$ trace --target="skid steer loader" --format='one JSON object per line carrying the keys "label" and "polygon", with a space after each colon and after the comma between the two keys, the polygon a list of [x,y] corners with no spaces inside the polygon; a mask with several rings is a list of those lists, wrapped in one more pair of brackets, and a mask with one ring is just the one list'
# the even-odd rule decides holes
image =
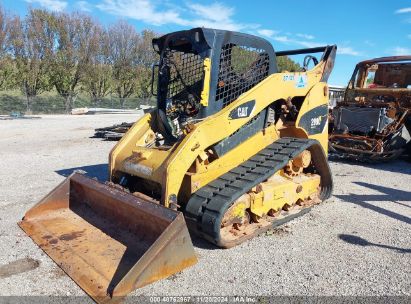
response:
{"label": "skid steer loader", "polygon": [[[153,40],[153,48],[160,56],[159,64],[153,67],[153,92],[157,97],[157,107],[137,121],[111,151],[109,158],[110,182],[103,184],[77,173],[73,174],[35,206],[28,211],[19,225],[79,286],[98,302],[107,302],[124,296],[132,290],[168,276],[196,263],[196,258],[188,230],[221,247],[232,247],[276,225],[281,224],[307,212],[311,206],[329,197],[332,190],[332,179],[327,160],[327,141],[328,88],[326,83],[333,67],[337,46],[329,46],[276,53],[268,41],[251,35],[212,29],[197,28],[168,34]],[[296,72],[278,71],[277,57],[305,54],[302,70]],[[322,52],[320,60],[310,54]]]}

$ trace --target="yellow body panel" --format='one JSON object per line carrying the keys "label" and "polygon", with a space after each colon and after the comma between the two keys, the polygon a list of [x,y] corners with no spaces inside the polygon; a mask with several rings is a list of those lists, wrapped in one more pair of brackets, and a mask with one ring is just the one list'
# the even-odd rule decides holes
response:
{"label": "yellow body panel", "polygon": [[129,157],[124,160],[121,164],[121,171],[137,176],[145,178],[150,175],[150,179],[161,184],[162,178],[163,170],[162,170],[164,162],[169,155],[168,151],[140,147],[133,149],[133,154]]}
{"label": "yellow body panel", "polygon": [[308,176],[303,174],[292,179],[284,177],[280,175],[275,175],[267,181],[261,184],[261,190],[257,193],[251,193],[250,209],[252,213],[261,217],[267,214],[271,210],[278,211],[282,209],[285,204],[293,204],[300,200],[304,200],[318,192],[318,188],[320,184],[320,175],[314,175]]}
{"label": "yellow body panel", "polygon": [[137,121],[128,131],[114,147],[111,151],[109,155],[109,172],[111,177],[116,168],[121,168],[123,160],[128,157],[132,155],[133,149],[137,147],[141,147],[145,145],[145,139],[147,138],[148,134],[153,133],[151,126],[153,120],[154,112],[146,114]]}
{"label": "yellow body panel", "polygon": [[[306,97],[304,103],[303,103],[298,116],[296,120],[296,125],[298,126],[301,118],[305,113],[314,108],[323,105],[328,105],[328,88],[327,84],[321,82],[314,85]],[[321,144],[323,148],[326,155],[328,151],[328,116],[321,118],[326,120],[325,124],[326,124],[324,129],[322,133],[317,134],[313,135],[307,135],[307,138],[317,139]],[[307,134],[304,129],[300,128],[305,133]]]}
{"label": "yellow body panel", "polygon": [[[325,64],[321,62],[316,67],[307,72],[287,73],[274,73],[217,113],[197,123],[183,139],[167,151],[153,152],[150,156],[139,162],[145,166],[152,168],[151,174],[130,170],[130,165],[125,171],[133,175],[137,175],[160,183],[162,187],[162,196],[161,203],[168,207],[170,196],[179,194],[185,176],[198,157],[211,146],[226,138],[248,122],[261,111],[274,102],[287,100],[296,96],[305,97],[294,126],[284,126],[282,130],[265,130],[265,135],[260,132],[219,159],[214,160],[206,174],[193,175],[193,184],[198,183],[192,190],[193,191],[239,164],[250,156],[255,154],[267,145],[275,140],[284,133],[294,137],[313,138],[319,140],[325,150],[327,146],[327,130],[320,134],[309,137],[304,129],[296,127],[302,115],[316,106],[328,104],[328,89],[326,83],[320,82]],[[145,140],[152,132],[155,116],[154,112],[142,117],[112,150],[110,156],[110,177],[115,176],[117,170],[122,171],[124,161],[131,156],[140,152],[147,152],[147,148],[143,148]],[[231,119],[229,115],[231,111],[240,105],[251,100],[255,100],[255,106],[250,116],[238,119]],[[303,77],[306,81],[304,87],[296,87],[296,82],[287,79],[296,79]]]}
{"label": "yellow body panel", "polygon": [[205,58],[204,61],[204,85],[203,89],[201,93],[201,101],[200,101],[203,106],[208,106],[209,95],[210,87],[210,82],[211,74],[210,76],[211,70],[211,62],[210,58]]}

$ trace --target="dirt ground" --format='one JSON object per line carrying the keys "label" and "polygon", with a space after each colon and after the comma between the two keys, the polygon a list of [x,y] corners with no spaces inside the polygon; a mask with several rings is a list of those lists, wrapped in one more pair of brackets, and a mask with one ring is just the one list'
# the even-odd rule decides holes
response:
{"label": "dirt ground", "polygon": [[[199,258],[198,264],[185,271],[136,291],[134,295],[357,295],[365,296],[378,295],[411,295],[411,162],[396,161],[391,163],[371,165],[331,162],[335,185],[334,196],[326,202],[314,208],[310,213],[283,226],[234,248],[226,250],[217,249],[198,239],[194,240],[195,250]],[[79,169],[86,171],[88,175],[103,180],[107,178],[107,161],[108,153],[115,143],[91,138],[94,128],[108,126],[114,123],[131,122],[137,118],[132,115],[97,115],[93,116],[44,116],[40,119],[0,121],[0,295],[84,295],[83,291],[52,262],[24,233],[17,225],[25,212],[74,170]]]}

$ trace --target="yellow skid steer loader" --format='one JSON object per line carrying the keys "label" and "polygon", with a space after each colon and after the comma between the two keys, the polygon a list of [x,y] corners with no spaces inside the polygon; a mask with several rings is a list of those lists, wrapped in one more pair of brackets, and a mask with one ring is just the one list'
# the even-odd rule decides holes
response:
{"label": "yellow skid steer loader", "polygon": [[[73,174],[36,205],[28,211],[19,225],[79,286],[98,302],[106,302],[123,297],[133,290],[177,272],[197,262],[189,233],[198,235],[220,247],[232,247],[274,226],[279,225],[307,212],[311,206],[328,198],[332,190],[332,179],[327,160],[328,108],[328,88],[326,83],[333,67],[337,46],[330,46],[290,51],[276,52],[268,41],[251,35],[212,29],[196,28],[172,33],[153,40],[153,47],[160,57],[159,64],[153,67],[153,94],[157,96],[157,107],[137,121],[112,150],[109,156],[110,182],[103,184],[77,173]],[[277,58],[291,55],[305,55],[302,69],[296,72],[278,71]],[[322,56],[319,60],[311,54],[322,52]]]}

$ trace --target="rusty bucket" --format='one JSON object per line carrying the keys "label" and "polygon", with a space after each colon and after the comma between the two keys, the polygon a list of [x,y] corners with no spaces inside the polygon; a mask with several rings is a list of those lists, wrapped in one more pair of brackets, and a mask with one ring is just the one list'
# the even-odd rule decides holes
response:
{"label": "rusty bucket", "polygon": [[171,275],[196,263],[197,261],[185,221],[181,213],[90,179],[75,172],[26,213],[19,225],[33,240],[41,248],[89,295],[97,302],[102,303],[120,299],[135,289]]}

